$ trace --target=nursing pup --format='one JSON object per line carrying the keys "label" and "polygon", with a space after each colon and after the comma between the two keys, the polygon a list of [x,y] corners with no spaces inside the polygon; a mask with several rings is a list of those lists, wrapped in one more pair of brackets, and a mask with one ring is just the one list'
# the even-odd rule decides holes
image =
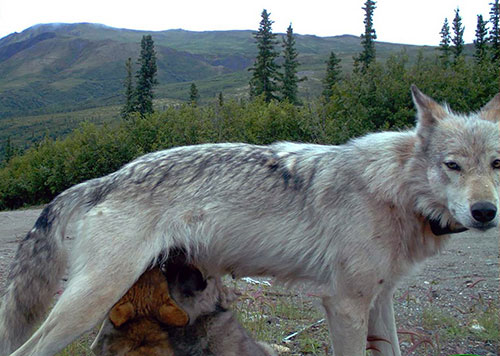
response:
{"label": "nursing pup", "polygon": [[188,265],[182,255],[178,254],[162,266],[162,270],[158,267],[151,269],[144,274],[110,311],[109,316],[104,322],[92,346],[93,352],[100,356],[260,356],[271,356],[275,354],[268,345],[255,342],[227,308],[236,298],[234,293],[222,285],[220,279],[212,278],[205,279],[200,271],[192,265]]}

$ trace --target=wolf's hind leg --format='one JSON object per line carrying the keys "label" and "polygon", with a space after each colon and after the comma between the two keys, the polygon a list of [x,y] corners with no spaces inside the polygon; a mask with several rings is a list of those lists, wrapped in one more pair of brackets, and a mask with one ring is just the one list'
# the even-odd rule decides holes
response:
{"label": "wolf's hind leg", "polygon": [[[106,255],[105,250],[96,249],[92,260],[70,276],[67,287],[44,322],[28,341],[10,356],[53,356],[80,335],[89,330],[102,320],[113,305],[137,279],[147,267],[151,260],[151,256],[146,253],[139,259],[135,253],[136,259],[131,259],[126,250],[122,250],[122,254]],[[101,263],[91,263],[101,260]],[[141,251],[147,251],[146,247]],[[137,246],[140,251],[141,246]]]}

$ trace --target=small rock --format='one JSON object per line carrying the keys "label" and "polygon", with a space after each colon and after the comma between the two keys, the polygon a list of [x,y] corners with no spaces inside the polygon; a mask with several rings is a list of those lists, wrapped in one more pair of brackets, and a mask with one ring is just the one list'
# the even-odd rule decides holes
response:
{"label": "small rock", "polygon": [[485,331],[485,329],[482,325],[481,326],[477,320],[473,320],[469,328],[472,332],[481,332]]}
{"label": "small rock", "polygon": [[280,354],[289,353],[291,352],[291,349],[285,346],[280,345],[276,344],[272,344],[271,347]]}

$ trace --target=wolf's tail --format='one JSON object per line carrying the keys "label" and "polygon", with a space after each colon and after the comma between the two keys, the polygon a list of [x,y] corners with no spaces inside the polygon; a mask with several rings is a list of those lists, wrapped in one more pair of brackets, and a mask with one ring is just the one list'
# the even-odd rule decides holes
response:
{"label": "wolf's tail", "polygon": [[0,308],[0,356],[8,355],[22,345],[32,333],[49,308],[65,271],[66,265],[67,253],[63,245],[64,233],[65,228],[78,202],[69,195],[63,193],[44,208],[33,228],[20,243],[9,271],[6,288]]}

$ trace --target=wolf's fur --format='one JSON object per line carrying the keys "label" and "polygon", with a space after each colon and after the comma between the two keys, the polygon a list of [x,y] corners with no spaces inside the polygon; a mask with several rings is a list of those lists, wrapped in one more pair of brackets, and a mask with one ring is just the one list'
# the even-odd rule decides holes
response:
{"label": "wolf's fur", "polygon": [[[439,251],[450,236],[436,236],[431,232],[429,220],[445,227],[463,226],[483,230],[498,225],[498,214],[489,222],[479,222],[472,217],[471,207],[478,202],[498,209],[500,174],[492,165],[500,157],[499,94],[479,112],[466,115],[456,114],[413,88],[413,96],[418,112],[417,128],[404,132],[387,132],[371,134],[340,146],[281,143],[268,146],[237,144],[214,144],[177,148],[145,155],[107,176],[74,186],[55,198],[44,210],[34,227],[20,245],[9,275],[9,283],[0,311],[0,355],[5,356],[20,346],[13,356],[51,356],[98,322],[144,271],[153,258],[172,247],[184,248],[197,264],[212,275],[231,273],[238,275],[272,275],[284,281],[306,280],[327,287],[323,300],[336,356],[364,356],[367,334],[390,341],[373,342],[381,355],[400,355],[393,313],[391,296],[397,282],[417,263]],[[26,341],[33,327],[44,314],[67,262],[69,266],[69,279],[67,287],[39,329]],[[79,225],[72,249],[63,243],[65,227],[70,219]],[[457,162],[462,170],[452,170],[443,163]]]}

